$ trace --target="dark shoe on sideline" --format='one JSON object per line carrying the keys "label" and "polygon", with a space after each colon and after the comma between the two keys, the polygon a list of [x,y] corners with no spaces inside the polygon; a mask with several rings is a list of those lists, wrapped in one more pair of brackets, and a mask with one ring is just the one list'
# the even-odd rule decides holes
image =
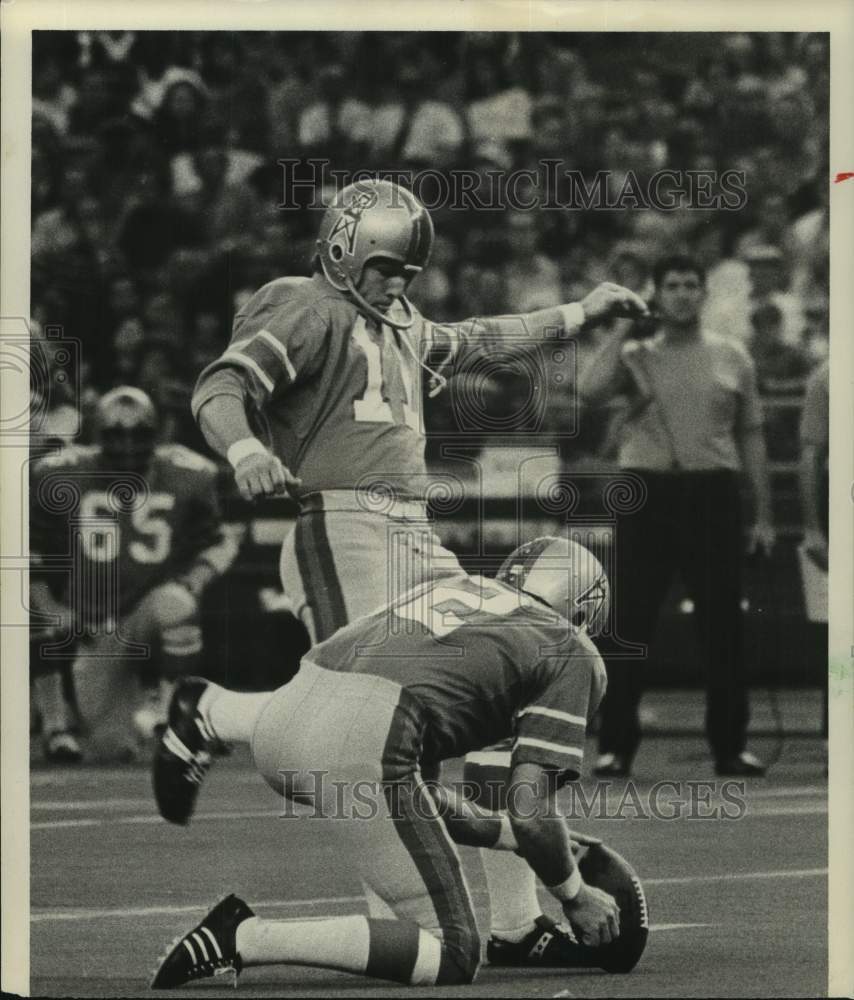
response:
{"label": "dark shoe on sideline", "polygon": [[82,749],[74,736],[69,730],[54,730],[44,738],[44,756],[46,761],[53,764],[66,765],[71,765],[80,763],[82,759]]}
{"label": "dark shoe on sideline", "polygon": [[760,759],[751,753],[744,751],[742,753],[729,757],[717,759],[715,769],[718,776],[763,776],[766,771],[766,767]]}
{"label": "dark shoe on sideline", "polygon": [[628,757],[620,754],[608,753],[604,753],[599,756],[593,769],[593,773],[598,777],[628,777],[631,772],[631,763]]}

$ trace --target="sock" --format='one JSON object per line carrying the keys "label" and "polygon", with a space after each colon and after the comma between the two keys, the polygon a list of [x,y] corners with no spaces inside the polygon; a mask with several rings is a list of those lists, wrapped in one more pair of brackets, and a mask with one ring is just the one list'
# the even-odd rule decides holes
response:
{"label": "sock", "polygon": [[[533,929],[535,920],[542,912],[537,894],[536,877],[525,859],[507,851],[482,849],[480,855],[485,874],[490,903],[490,924],[492,933],[505,940],[518,941]],[[488,809],[499,810],[506,808],[506,783],[509,777],[509,753],[502,751],[483,751],[466,756],[463,776],[465,782],[477,788],[474,801]]]}
{"label": "sock", "polygon": [[410,921],[380,920],[357,916],[312,921],[266,920],[254,917],[244,921],[237,927],[236,946],[244,965],[293,964],[316,966],[350,972],[412,985],[434,985],[438,977],[441,957],[441,944],[437,939]]}
{"label": "sock", "polygon": [[522,858],[512,853],[483,849],[480,854],[485,873],[490,903],[490,928],[494,935],[507,941],[519,941],[533,929],[536,918],[541,915],[542,909],[537,896],[536,877],[527,862]]}
{"label": "sock", "polygon": [[185,623],[165,629],[162,636],[162,646],[159,664],[161,674],[168,678],[187,676],[197,673],[201,664],[202,644],[202,635],[200,626],[195,623]]}
{"label": "sock", "polygon": [[158,685],[157,692],[157,700],[164,722],[168,714],[168,708],[177,682],[165,678],[161,678]]}
{"label": "sock", "polygon": [[199,712],[219,739],[225,742],[250,742],[253,734],[258,716],[270,699],[272,692],[250,693],[233,692],[211,682],[199,700]]}

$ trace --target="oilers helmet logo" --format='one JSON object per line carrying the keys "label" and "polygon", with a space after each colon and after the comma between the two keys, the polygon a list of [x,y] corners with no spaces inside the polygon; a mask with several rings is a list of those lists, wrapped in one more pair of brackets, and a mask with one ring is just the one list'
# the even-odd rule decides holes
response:
{"label": "oilers helmet logo", "polygon": [[356,193],[348,206],[344,209],[330,232],[328,239],[330,257],[334,260],[341,260],[345,253],[354,256],[358,227],[364,211],[374,206],[377,201],[376,193],[372,191],[361,191]]}

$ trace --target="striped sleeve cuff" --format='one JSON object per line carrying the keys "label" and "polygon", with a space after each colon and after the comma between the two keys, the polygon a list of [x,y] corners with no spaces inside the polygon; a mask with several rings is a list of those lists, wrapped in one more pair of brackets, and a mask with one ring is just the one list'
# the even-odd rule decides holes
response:
{"label": "striped sleeve cuff", "polygon": [[536,750],[544,750],[567,759],[573,758],[579,760],[583,758],[583,749],[578,747],[573,747],[559,744],[531,737],[519,737],[514,744],[514,751],[524,747],[534,748]]}
{"label": "striped sleeve cuff", "polygon": [[536,705],[526,707],[519,712],[517,718],[522,718],[526,716],[537,717],[544,719],[548,719],[584,727],[586,726],[586,719],[582,716],[543,706],[537,706]]}
{"label": "striped sleeve cuff", "polygon": [[514,758],[519,762],[537,763],[541,766],[580,773],[580,765],[583,757],[586,728],[586,717],[546,706],[530,705],[521,710],[517,716],[516,737],[513,750]]}
{"label": "striped sleeve cuff", "polygon": [[268,394],[273,392],[277,384],[284,380],[291,384],[296,380],[297,372],[285,346],[269,331],[262,329],[251,337],[231,344],[222,357],[221,362],[237,365],[253,375]]}

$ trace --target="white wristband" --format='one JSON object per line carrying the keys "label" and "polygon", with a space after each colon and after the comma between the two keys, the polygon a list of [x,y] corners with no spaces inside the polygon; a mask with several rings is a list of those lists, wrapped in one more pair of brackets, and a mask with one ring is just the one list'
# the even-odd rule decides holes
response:
{"label": "white wristband", "polygon": [[576,866],[571,875],[563,882],[555,886],[547,887],[548,891],[557,899],[562,902],[569,902],[576,898],[582,888],[583,882],[579,869]]}
{"label": "white wristband", "polygon": [[248,456],[255,453],[266,453],[267,449],[260,440],[254,437],[249,437],[240,440],[232,444],[227,451],[227,459],[231,466],[236,469],[238,463]]}
{"label": "white wristband", "polygon": [[579,301],[567,304],[561,305],[559,309],[563,319],[564,328],[566,332],[570,332],[580,328],[585,322],[586,318],[583,306]]}

